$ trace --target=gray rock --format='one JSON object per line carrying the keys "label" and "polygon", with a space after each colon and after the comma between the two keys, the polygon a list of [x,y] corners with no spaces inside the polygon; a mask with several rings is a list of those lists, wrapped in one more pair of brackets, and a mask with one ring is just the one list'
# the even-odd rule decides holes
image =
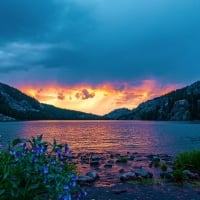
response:
{"label": "gray rock", "polygon": [[92,161],[96,161],[100,159],[101,158],[97,155],[92,155],[91,159]]}
{"label": "gray rock", "polygon": [[135,158],[134,154],[133,156],[132,154],[128,159],[131,161],[133,161]]}
{"label": "gray rock", "polygon": [[90,161],[90,163],[91,166],[96,166],[100,165],[99,161],[97,160],[94,160]]}
{"label": "gray rock", "polygon": [[125,173],[125,170],[124,169],[120,169],[119,172],[120,173]]}
{"label": "gray rock", "polygon": [[2,122],[9,121],[15,121],[16,119],[2,114],[0,112],[0,121],[4,121]]}
{"label": "gray rock", "polygon": [[134,170],[134,171],[136,175],[141,177],[144,178],[153,178],[153,174],[152,173],[148,171],[143,168],[139,169]]}
{"label": "gray rock", "polygon": [[128,173],[123,173],[125,174],[121,175],[120,180],[123,181],[136,180],[137,180],[137,177],[135,172],[126,172]]}
{"label": "gray rock", "polygon": [[91,183],[95,181],[95,179],[89,176],[79,176],[77,182],[78,180],[78,183],[82,184],[86,184]]}
{"label": "gray rock", "polygon": [[156,156],[153,156],[153,157],[152,161],[155,162],[160,162],[160,157]]}
{"label": "gray rock", "polygon": [[127,189],[114,189],[110,191],[113,193],[116,194],[121,194],[127,192]]}
{"label": "gray rock", "polygon": [[113,165],[111,164],[106,164],[105,163],[104,168],[112,168]]}
{"label": "gray rock", "polygon": [[96,172],[92,171],[90,172],[89,172],[85,175],[88,176],[95,180],[98,178],[99,178],[99,176]]}
{"label": "gray rock", "polygon": [[114,160],[108,160],[108,164],[114,164]]}
{"label": "gray rock", "polygon": [[198,173],[194,173],[189,170],[184,170],[183,172],[188,178],[197,180],[198,179],[200,178]]}

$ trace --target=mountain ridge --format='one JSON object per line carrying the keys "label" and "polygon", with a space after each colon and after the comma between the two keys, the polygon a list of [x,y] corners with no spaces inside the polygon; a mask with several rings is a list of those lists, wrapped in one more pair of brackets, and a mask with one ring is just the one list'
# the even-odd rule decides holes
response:
{"label": "mountain ridge", "polygon": [[101,119],[101,117],[97,115],[86,113],[79,111],[74,111],[74,110],[58,108],[52,105],[45,104],[41,103],[37,100],[23,93],[19,90],[15,88],[2,83],[0,83],[0,121],[26,120],[87,120],[94,119],[92,120]]}
{"label": "mountain ridge", "polygon": [[[124,113],[120,116],[118,112],[118,118],[113,118],[111,119],[120,120],[154,120],[175,121],[200,120],[200,81],[197,81],[192,84],[188,86],[172,91],[166,94],[147,101],[140,104],[136,108],[131,110],[124,114]],[[110,114],[108,112],[107,117],[109,118]],[[116,113],[119,110],[115,110]],[[113,117],[113,112],[111,112],[111,113]]]}
{"label": "mountain ridge", "polygon": [[164,95],[149,100],[138,105],[138,107],[131,110],[126,108],[116,109],[107,114],[103,116],[100,116],[88,113],[66,109],[58,108],[52,105],[45,104],[41,103],[37,100],[25,94],[17,89],[2,83],[0,83],[0,121],[27,120],[99,120],[103,119],[114,120],[161,120],[168,121],[166,120],[177,121],[196,120],[200,120],[200,81],[197,81],[192,84],[176,90],[170,92]]}

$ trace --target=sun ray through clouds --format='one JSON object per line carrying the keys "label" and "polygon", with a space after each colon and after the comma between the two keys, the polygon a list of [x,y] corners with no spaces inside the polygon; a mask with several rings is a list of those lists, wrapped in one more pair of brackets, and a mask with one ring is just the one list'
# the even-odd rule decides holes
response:
{"label": "sun ray through clouds", "polygon": [[179,85],[168,85],[164,86],[161,84],[154,80],[143,80],[140,84],[118,83],[105,83],[100,85],[94,86],[87,84],[82,84],[71,86],[55,84],[37,85],[38,86],[28,85],[20,85],[18,88],[28,95],[32,96],[38,100],[43,103],[54,105],[58,107],[98,114],[101,115],[105,114],[115,109],[125,107],[131,109],[135,108],[141,103],[152,98],[162,95],[177,88]]}

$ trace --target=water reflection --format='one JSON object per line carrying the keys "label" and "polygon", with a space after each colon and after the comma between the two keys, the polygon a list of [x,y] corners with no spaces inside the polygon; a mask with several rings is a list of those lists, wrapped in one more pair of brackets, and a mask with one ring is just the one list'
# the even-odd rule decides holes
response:
{"label": "water reflection", "polygon": [[4,144],[16,137],[24,137],[28,138],[42,134],[47,141],[52,142],[53,138],[56,138],[61,143],[67,142],[70,146],[72,150],[76,152],[80,151],[91,152],[107,152],[111,151],[120,152],[128,152],[126,151],[144,153],[166,153],[175,154],[180,151],[200,148],[200,128],[199,124],[185,123],[161,122],[133,121],[30,121],[28,122],[20,122],[0,123],[0,132]]}

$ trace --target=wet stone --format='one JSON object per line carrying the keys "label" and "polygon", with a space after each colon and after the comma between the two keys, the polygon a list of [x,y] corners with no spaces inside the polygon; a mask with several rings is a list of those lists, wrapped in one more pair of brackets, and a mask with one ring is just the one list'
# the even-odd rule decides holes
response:
{"label": "wet stone", "polygon": [[83,185],[86,184],[91,183],[95,181],[95,179],[89,176],[79,176],[77,182],[78,180],[78,183]]}
{"label": "wet stone", "polygon": [[160,157],[156,156],[153,156],[153,157],[152,161],[155,162],[160,162]]}
{"label": "wet stone", "polygon": [[113,165],[111,164],[106,164],[105,163],[104,168],[112,168]]}
{"label": "wet stone", "polygon": [[112,160],[108,160],[108,164],[114,164],[114,161]]}
{"label": "wet stone", "polygon": [[124,169],[120,169],[119,172],[120,173],[125,173],[125,170]]}
{"label": "wet stone", "polygon": [[198,173],[194,173],[189,170],[184,170],[183,172],[189,179],[198,180],[199,178],[199,174]]}
{"label": "wet stone", "polygon": [[99,178],[99,176],[96,172],[93,171],[89,172],[85,175],[88,176],[95,180]]}
{"label": "wet stone", "polygon": [[100,165],[99,161],[97,160],[92,160],[90,163],[91,166],[96,166]]}
{"label": "wet stone", "polygon": [[120,194],[128,192],[127,191],[127,189],[114,189],[110,191],[115,194]]}
{"label": "wet stone", "polygon": [[136,173],[134,172],[126,172],[128,173],[123,173],[125,174],[121,175],[120,180],[123,181],[136,180],[137,178]]}
{"label": "wet stone", "polygon": [[129,158],[130,161],[133,161],[135,158],[134,154],[133,156],[132,154]]}
{"label": "wet stone", "polygon": [[93,155],[91,159],[93,160],[91,161],[97,161],[101,158],[97,155]]}
{"label": "wet stone", "polygon": [[139,176],[143,178],[153,178],[153,174],[150,172],[149,172],[143,168],[139,169],[134,170],[134,172],[135,172],[137,176]]}

